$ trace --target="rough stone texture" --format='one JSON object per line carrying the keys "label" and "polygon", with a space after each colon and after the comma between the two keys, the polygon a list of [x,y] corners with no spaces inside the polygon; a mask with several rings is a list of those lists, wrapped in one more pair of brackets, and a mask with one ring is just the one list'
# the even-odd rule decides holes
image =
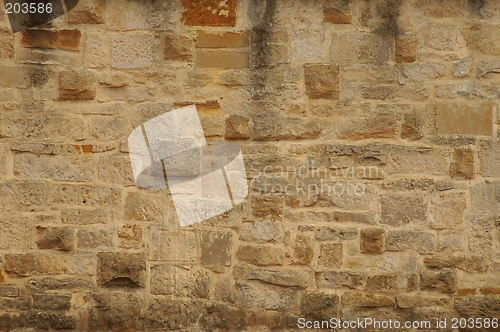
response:
{"label": "rough stone texture", "polygon": [[[362,1],[342,0],[194,1],[64,0],[68,13],[46,25],[16,33],[11,32],[7,15],[0,15],[0,331],[26,332],[43,331],[285,331],[297,329],[299,316],[315,320],[372,318],[414,321],[456,317],[499,317],[500,237],[500,152],[499,137],[500,7],[496,1],[384,0]],[[248,198],[229,211],[188,227],[180,227],[172,191],[137,188],[130,165],[128,139],[131,130],[164,113],[195,103],[207,141],[236,143],[242,151],[249,188]]]}
{"label": "rough stone texture", "polygon": [[146,275],[146,258],[144,254],[102,252],[97,255],[98,261],[97,281],[99,285],[107,287],[144,287]]}

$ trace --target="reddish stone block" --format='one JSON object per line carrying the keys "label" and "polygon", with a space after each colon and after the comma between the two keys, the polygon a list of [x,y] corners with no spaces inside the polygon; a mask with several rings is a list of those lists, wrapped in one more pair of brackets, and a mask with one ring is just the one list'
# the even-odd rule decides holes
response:
{"label": "reddish stone block", "polygon": [[34,30],[26,30],[22,32],[23,36],[21,41],[23,46],[30,48],[38,48],[59,49],[73,51],[78,51],[80,46],[81,32],[78,30],[61,30],[57,31],[32,29]]}
{"label": "reddish stone block", "polygon": [[236,22],[236,10],[237,0],[231,0],[222,1],[216,0],[202,0],[196,1],[186,0],[182,0],[182,4],[184,8],[184,12],[182,14],[182,20],[186,25],[197,26],[235,26]]}

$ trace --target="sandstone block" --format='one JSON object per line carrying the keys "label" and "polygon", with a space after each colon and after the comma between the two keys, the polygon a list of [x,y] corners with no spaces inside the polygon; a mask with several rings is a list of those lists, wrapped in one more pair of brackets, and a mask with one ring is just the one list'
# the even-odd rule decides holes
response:
{"label": "sandstone block", "polygon": [[434,251],[435,247],[435,236],[433,233],[429,233],[421,231],[389,231],[387,234],[386,246],[388,251],[393,251],[412,250],[421,253],[430,253]]}
{"label": "sandstone block", "polygon": [[118,155],[102,156],[98,164],[99,180],[105,183],[125,185],[131,185],[135,184],[132,171],[129,164],[130,160],[128,155]]}
{"label": "sandstone block", "polygon": [[456,271],[452,270],[443,270],[439,271],[421,271],[420,278],[420,290],[428,290],[437,291],[445,293],[452,293],[456,291],[457,285],[457,278]]}
{"label": "sandstone block", "polygon": [[16,325],[27,328],[32,328],[38,330],[74,330],[77,325],[77,319],[75,316],[64,313],[44,312],[42,311],[32,310],[21,312],[16,321],[21,322],[20,324],[16,323]]}
{"label": "sandstone block", "polygon": [[300,288],[302,289],[312,285],[311,279],[312,275],[305,271],[287,270],[277,270],[279,269],[272,270],[268,269],[264,270],[255,269],[247,275],[247,279],[252,280],[258,280],[267,283],[281,286],[285,287]]}
{"label": "sandstone block", "polygon": [[389,164],[391,173],[402,174],[419,174],[448,175],[450,167],[449,155],[448,151],[441,149],[419,148],[414,147],[392,146],[390,149],[390,157]]}
{"label": "sandstone block", "polygon": [[475,163],[474,152],[469,149],[458,148],[453,151],[453,155],[450,170],[450,175],[453,179],[464,180],[472,180],[475,176]]}
{"label": "sandstone block", "polygon": [[453,62],[453,73],[455,77],[467,77],[471,73],[474,60],[474,58],[470,57],[462,59],[458,60],[457,60]]}
{"label": "sandstone block", "polygon": [[395,307],[395,300],[393,297],[375,294],[365,293],[354,293],[348,292],[350,293],[344,293],[341,297],[341,301],[342,305],[348,306],[367,307]]}
{"label": "sandstone block", "polygon": [[307,317],[308,320],[328,320],[332,317],[336,317],[338,312],[340,303],[338,295],[334,294],[322,293],[318,292],[316,293],[312,293],[304,294],[300,302],[300,305],[302,317]]}
{"label": "sandstone block", "polygon": [[322,243],[320,246],[320,251],[318,259],[318,265],[324,267],[334,268],[338,268],[342,265],[343,255],[343,245],[339,243]]}
{"label": "sandstone block", "polygon": [[351,139],[358,140],[370,138],[393,138],[397,135],[398,127],[394,114],[375,114],[375,115],[342,121],[337,125],[339,137],[345,139]]}
{"label": "sandstone block", "polygon": [[250,314],[247,315],[245,310],[231,306],[226,304],[216,303],[210,303],[206,309],[206,314],[203,315],[201,319],[201,323],[204,328],[208,330],[214,330],[219,329],[231,331],[238,331],[243,330],[246,326],[250,325],[248,317]]}
{"label": "sandstone block", "polygon": [[105,17],[106,3],[98,0],[87,0],[85,1],[79,1],[77,6],[70,10],[70,6],[66,5],[68,12],[68,22],[74,24],[79,24],[83,23],[90,24],[100,24],[104,23]]}
{"label": "sandstone block", "polygon": [[445,255],[447,256],[438,256],[428,257],[424,258],[424,264],[431,268],[443,269],[444,268],[458,268],[470,273],[484,273],[488,271],[489,267],[489,261],[485,257],[477,256],[478,255],[470,256],[465,256],[459,255],[451,256]]}
{"label": "sandstone block", "polygon": [[260,243],[269,242],[277,243],[278,242],[282,242],[284,237],[284,233],[283,228],[280,222],[277,222],[265,220],[263,221],[245,222],[241,225],[240,230],[240,240],[245,241],[251,241]]}
{"label": "sandstone block", "polygon": [[246,245],[239,248],[236,254],[236,258],[251,264],[263,266],[274,265],[283,265],[285,258],[285,252],[279,247],[268,245],[254,246]]}
{"label": "sandstone block", "polygon": [[262,118],[254,118],[253,129],[253,134],[254,140],[270,140],[274,141],[279,140],[290,140],[318,138],[321,132],[321,123],[316,119],[307,120],[302,118],[282,118],[274,116],[266,116]]}
{"label": "sandstone block", "polygon": [[70,208],[66,208],[61,210],[61,219],[63,223],[72,224],[79,224],[83,225],[88,224],[92,224],[107,223],[110,219],[111,215],[109,210],[105,209],[95,208],[86,209]]}
{"label": "sandstone block", "polygon": [[100,331],[114,329],[125,330],[138,328],[137,322],[140,308],[140,303],[135,294],[127,293],[110,293],[106,292],[100,293],[95,292],[93,296],[95,303],[94,307],[90,310],[88,318],[89,330]]}
{"label": "sandstone block", "polygon": [[164,195],[155,195],[151,193],[140,191],[142,192],[132,192],[127,195],[125,205],[125,216],[128,220],[147,221],[160,221],[165,220],[168,215],[167,212],[166,199]]}
{"label": "sandstone block", "polygon": [[230,266],[231,264],[233,240],[233,235],[232,231],[204,231],[200,231],[201,264],[216,266]]}
{"label": "sandstone block", "polygon": [[17,176],[35,179],[50,179],[62,181],[89,182],[94,180],[94,173],[95,161],[93,158],[83,157],[61,156],[34,155],[32,154],[17,154],[14,160],[14,171]]}
{"label": "sandstone block", "polygon": [[404,85],[387,84],[369,85],[362,85],[359,89],[363,98],[374,100],[395,100],[401,99],[418,101],[421,100],[426,100],[429,96],[429,92],[428,88],[424,85],[420,83],[409,83]]}
{"label": "sandstone block", "polygon": [[185,36],[177,36],[174,35],[170,36],[165,36],[165,59],[168,60],[184,61],[191,62],[194,60],[194,56],[193,52],[194,44],[193,40]]}
{"label": "sandstone block", "polygon": [[383,291],[387,292],[398,291],[411,291],[416,289],[417,283],[417,275],[377,275],[375,276],[368,276],[366,283],[366,290],[373,291]]}
{"label": "sandstone block", "polygon": [[466,197],[464,193],[440,193],[433,196],[431,203],[431,209],[432,217],[430,227],[436,229],[458,229],[462,228],[464,212],[466,208]]}
{"label": "sandstone block", "polygon": [[220,34],[209,33],[202,31],[198,31],[196,41],[196,48],[233,48],[248,47],[250,44],[250,38],[251,34],[247,31],[235,32],[228,32]]}
{"label": "sandstone block", "polygon": [[[338,33],[336,32],[332,34],[332,43],[330,49],[330,58],[334,63],[345,62],[374,63],[381,63],[386,62],[389,58],[390,43],[389,39],[381,35],[373,33],[362,32]],[[352,41],[346,44],[346,40]]]}
{"label": "sandstone block", "polygon": [[467,236],[468,240],[469,249],[476,253],[481,253],[485,254],[491,251],[494,247],[494,234],[492,234],[492,230],[499,227],[500,224],[496,216],[474,216],[472,217],[468,217],[466,221],[468,232]]}
{"label": "sandstone block", "polygon": [[465,246],[465,236],[462,231],[452,230],[444,230],[438,233],[438,251],[463,251]]}
{"label": "sandstone block", "polygon": [[10,274],[15,274],[19,276],[44,275],[51,274],[60,274],[66,272],[66,264],[65,257],[61,255],[44,253],[38,252],[40,253],[13,254],[6,254],[3,262],[4,270]]}
{"label": "sandstone block", "polygon": [[238,115],[232,115],[225,120],[226,127],[225,134],[225,138],[232,139],[245,139],[250,137],[249,119],[245,117]]}
{"label": "sandstone block", "polygon": [[211,279],[209,273],[204,269],[193,267],[180,267],[165,265],[160,265],[151,268],[151,293],[157,295],[171,295],[183,297],[189,297],[208,298],[210,289],[210,283]]}
{"label": "sandstone block", "polygon": [[470,297],[458,299],[454,300],[455,307],[461,314],[467,317],[497,317],[500,312],[500,306],[498,303],[498,296],[492,295],[487,296],[477,297]]}
{"label": "sandstone block", "polygon": [[302,265],[307,265],[311,263],[313,258],[314,250],[314,244],[312,240],[308,236],[304,235],[298,234],[295,239],[293,246],[293,258],[292,260],[293,264]]}
{"label": "sandstone block", "polygon": [[37,226],[37,245],[39,249],[55,249],[65,251],[69,251],[74,249],[74,241],[75,239],[73,230],[69,228],[55,227],[49,227]]}
{"label": "sandstone block", "polygon": [[294,33],[294,39],[292,43],[292,59],[302,61],[323,60],[325,56],[324,47],[325,41],[324,30],[316,30],[308,29],[306,30],[299,30]]}
{"label": "sandstone block", "polygon": [[121,201],[121,191],[116,188],[98,186],[72,185],[63,184],[61,185],[56,185],[52,186],[49,193],[51,198],[50,201],[53,204],[63,204],[81,206],[117,206]]}
{"label": "sandstone block", "polygon": [[138,287],[144,287],[146,282],[146,258],[144,254],[140,253],[127,253],[105,252],[101,252],[96,256],[98,257],[97,282],[99,285],[107,287],[129,287],[133,288]]}
{"label": "sandstone block", "polygon": [[34,249],[35,232],[32,223],[26,218],[11,216],[13,217],[5,216],[0,217],[0,250],[11,250]]}
{"label": "sandstone block", "polygon": [[401,308],[410,308],[433,307],[449,307],[452,302],[451,298],[447,297],[422,295],[415,295],[403,294],[396,296],[397,306]]}
{"label": "sandstone block", "polygon": [[283,202],[283,197],[278,195],[263,195],[255,196],[255,194],[252,198],[252,211],[253,215],[263,217],[269,216],[274,217],[278,217],[282,214],[284,209]]}
{"label": "sandstone block", "polygon": [[403,122],[401,132],[401,138],[413,140],[417,140],[423,137],[422,128],[423,130],[424,121],[423,116],[415,112],[411,113],[407,113],[403,115]]}
{"label": "sandstone block", "polygon": [[76,236],[77,242],[77,247],[80,248],[90,249],[105,248],[111,248],[113,245],[113,239],[112,241],[113,236],[111,230],[99,229],[79,229]]}
{"label": "sandstone block", "polygon": [[468,47],[474,50],[477,50],[487,55],[500,55],[500,47],[498,44],[500,32],[500,26],[491,24],[477,24],[472,27],[471,32],[467,39],[467,43]]}
{"label": "sandstone block", "polygon": [[91,137],[98,140],[107,141],[115,140],[126,136],[129,130],[127,122],[124,118],[118,117],[96,116],[89,119],[89,132]]}
{"label": "sandstone block", "polygon": [[[91,290],[95,288],[95,284],[90,281],[82,279],[66,278],[46,278],[40,279],[31,279],[25,284],[29,287],[31,292],[36,293],[43,293],[51,291],[68,291],[73,293],[78,292]],[[45,293],[48,294],[53,294],[51,293]]]}
{"label": "sandstone block", "polygon": [[368,229],[362,229],[360,235],[360,249],[362,253],[371,254],[380,254],[385,251],[385,246],[384,229],[370,228]]}
{"label": "sandstone block", "polygon": [[338,66],[330,65],[306,65],[304,68],[305,81],[306,87],[306,94],[312,99],[339,99],[339,70]]}
{"label": "sandstone block", "polygon": [[425,39],[425,44],[429,47],[435,50],[444,51],[452,51],[457,47],[458,43],[458,38],[459,34],[456,28],[452,26],[438,25],[431,27],[427,32]]}
{"label": "sandstone block", "polygon": [[232,0],[221,2],[214,0],[204,0],[202,4],[195,4],[188,0],[181,0],[184,9],[181,20],[184,24],[194,26],[235,26],[236,22],[236,8],[237,2],[236,0]]}
{"label": "sandstone block", "polygon": [[154,39],[152,36],[144,34],[142,35],[129,35],[121,34],[113,36],[111,43],[112,50],[111,53],[111,67],[119,69],[142,69],[149,68],[153,62],[153,51]]}
{"label": "sandstone block", "polygon": [[458,134],[481,135],[491,136],[493,134],[492,127],[493,120],[492,117],[492,105],[488,102],[483,102],[451,103],[435,103],[434,110],[435,132],[439,134]]}
{"label": "sandstone block", "polygon": [[196,57],[195,64],[197,68],[208,68],[231,69],[241,69],[249,67],[249,55],[247,52],[238,50],[222,50],[202,49],[198,49],[196,53]]}
{"label": "sandstone block", "polygon": [[37,29],[30,29],[22,31],[22,38],[21,42],[24,47],[52,49],[59,49],[71,51],[78,51],[80,46],[81,32],[78,30],[60,30],[56,31]]}
{"label": "sandstone block", "polygon": [[96,88],[97,84],[95,75],[87,71],[73,72],[75,71],[65,71],[60,73],[59,80],[59,100],[90,100],[95,99],[96,95]]}
{"label": "sandstone block", "polygon": [[70,304],[72,296],[68,294],[33,294],[33,305],[35,309],[42,310],[69,310],[71,306]]}
{"label": "sandstone block", "polygon": [[143,245],[143,229],[141,226],[133,224],[128,224],[120,227],[118,231],[118,238],[120,247],[125,248],[141,248]]}
{"label": "sandstone block", "polygon": [[427,64],[423,64],[414,66],[408,66],[404,68],[404,75],[411,80],[425,80],[434,79],[445,75],[445,67],[440,64],[431,63]]}
{"label": "sandstone block", "polygon": [[235,296],[237,305],[270,310],[277,310],[281,311],[286,310],[296,302],[296,290],[284,287],[269,284],[257,283],[245,281],[237,281],[235,285]]}
{"label": "sandstone block", "polygon": [[330,0],[324,3],[323,12],[323,22],[327,23],[340,24],[352,24],[352,18],[350,8],[350,1],[342,0]]}
{"label": "sandstone block", "polygon": [[147,240],[150,244],[149,249],[149,259],[154,260],[159,260],[191,262],[195,261],[197,257],[197,243],[195,233],[188,231],[178,231],[154,230]]}
{"label": "sandstone block", "polygon": [[327,288],[336,289],[344,287],[355,289],[362,287],[367,278],[365,273],[356,272],[340,271],[329,271],[325,272],[317,272],[316,276],[319,288]]}
{"label": "sandstone block", "polygon": [[476,184],[471,189],[471,205],[472,211],[476,213],[489,214],[500,214],[500,206],[498,202],[500,195],[500,182],[496,181],[489,181]]}
{"label": "sandstone block", "polygon": [[320,240],[336,240],[357,239],[358,237],[358,229],[341,229],[328,226],[317,226],[315,234],[315,239]]}
{"label": "sandstone block", "polygon": [[484,177],[500,177],[500,146],[497,142],[491,141],[481,141],[479,144],[479,162],[480,174]]}
{"label": "sandstone block", "polygon": [[380,195],[381,213],[381,223],[392,225],[402,225],[410,223],[419,224],[425,224],[427,217],[427,204],[423,195],[410,196],[395,194]]}
{"label": "sandstone block", "polygon": [[416,60],[418,53],[418,42],[415,36],[401,35],[397,35],[395,42],[395,58],[396,62],[413,62]]}

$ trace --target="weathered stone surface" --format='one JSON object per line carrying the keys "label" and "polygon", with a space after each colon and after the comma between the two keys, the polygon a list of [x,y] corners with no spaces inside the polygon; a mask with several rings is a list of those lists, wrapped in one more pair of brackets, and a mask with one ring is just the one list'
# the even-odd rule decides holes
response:
{"label": "weathered stone surface", "polygon": [[197,68],[209,68],[232,69],[243,69],[249,67],[249,55],[246,51],[237,49],[231,49],[227,50],[221,49],[198,49],[196,53],[196,58],[195,63]]}
{"label": "weathered stone surface", "polygon": [[111,43],[112,48],[111,53],[111,64],[113,68],[122,69],[142,69],[149,68],[153,62],[153,52],[154,38],[148,34],[130,35],[121,34],[113,36]]}
{"label": "weathered stone surface", "polygon": [[468,232],[468,244],[470,250],[476,253],[485,253],[493,250],[494,246],[494,235],[492,231],[496,226],[494,225],[500,225],[497,217],[493,216],[475,216],[473,217],[468,217],[466,221]]}
{"label": "weathered stone surface", "polygon": [[411,291],[416,289],[417,283],[417,275],[390,275],[384,275],[368,276],[366,283],[366,290],[375,291],[406,291]]}
{"label": "weathered stone surface", "polygon": [[73,230],[69,228],[53,227],[49,227],[37,226],[37,244],[38,248],[43,249],[54,249],[66,251],[74,250],[74,243],[75,239]]}
{"label": "weathered stone surface", "polygon": [[447,103],[436,103],[434,107],[434,120],[435,132],[439,134],[458,134],[481,135],[492,135],[492,106],[490,102]]}
{"label": "weathered stone surface", "polygon": [[34,249],[35,230],[31,222],[25,218],[13,216],[12,217],[6,216],[0,217],[0,250],[11,250]]}
{"label": "weathered stone surface", "polygon": [[392,138],[396,136],[398,128],[397,127],[396,117],[392,114],[377,114],[355,119],[347,120],[338,124],[339,137],[345,139],[350,139],[359,140],[371,138]]}
{"label": "weathered stone surface", "polygon": [[264,266],[271,265],[283,265],[285,258],[285,253],[281,247],[274,246],[268,245],[254,246],[246,245],[239,248],[236,254],[236,258],[243,261],[247,262],[251,264]]}
{"label": "weathered stone surface", "polygon": [[232,231],[207,231],[203,230],[200,234],[201,263],[205,265],[222,266],[230,266],[232,257],[233,235]]}
{"label": "weathered stone surface", "polygon": [[236,302],[238,306],[242,306],[272,310],[277,310],[281,311],[286,310],[296,301],[296,290],[274,285],[261,283],[242,281],[237,281],[235,285],[235,292]]}
{"label": "weathered stone surface", "polygon": [[163,260],[181,262],[193,262],[197,256],[197,243],[195,234],[190,231],[178,231],[154,230],[147,240],[150,244],[149,249],[149,258],[152,260]]}
{"label": "weathered stone surface", "polygon": [[203,3],[195,4],[188,0],[182,0],[182,4],[184,8],[182,15],[182,20],[186,25],[199,26],[235,26],[236,22],[236,8],[237,0],[232,0],[226,1],[222,3],[214,0],[204,0]]}
{"label": "weathered stone surface", "polygon": [[472,211],[476,213],[490,214],[496,214],[500,213],[500,206],[498,203],[500,199],[500,182],[496,181],[490,181],[486,182],[481,182],[471,187],[471,205]]}
{"label": "weathered stone surface", "polygon": [[106,4],[101,1],[97,0],[86,0],[84,1],[79,1],[77,6],[70,10],[70,6],[66,5],[68,12],[68,21],[73,24],[78,24],[82,23],[91,24],[100,24],[104,23]]}
{"label": "weathered stone surface", "polygon": [[381,213],[381,223],[391,225],[402,225],[410,223],[417,224],[424,224],[426,220],[427,205],[424,196],[418,195],[411,196],[394,194],[380,195]]}
{"label": "weathered stone surface", "polygon": [[66,262],[65,257],[57,254],[41,253],[12,254],[6,254],[3,263],[4,270],[8,273],[20,276],[42,275],[53,274],[60,274],[66,272]]}
{"label": "weathered stone surface", "polygon": [[288,270],[276,269],[265,269],[263,270],[255,269],[248,272],[248,275],[246,275],[246,279],[253,280],[258,280],[262,282],[287,287],[299,288],[302,289],[312,285],[312,274],[305,271]]}
{"label": "weathered stone surface", "polygon": [[435,234],[421,231],[390,231],[387,233],[386,246],[387,250],[391,251],[412,250],[416,251],[420,253],[430,253],[434,251],[435,247]]}
{"label": "weathered stone surface", "polygon": [[350,1],[340,0],[329,0],[324,3],[323,14],[323,22],[337,24],[352,24],[352,18],[350,10]]}
{"label": "weathered stone surface", "polygon": [[94,208],[86,209],[71,208],[67,209],[61,209],[61,219],[63,223],[72,224],[94,224],[105,223],[110,220],[110,213],[107,209]]}
{"label": "weathered stone surface", "polygon": [[90,281],[82,279],[64,278],[44,278],[42,279],[31,279],[27,281],[26,285],[30,288],[33,293],[44,293],[48,291],[68,291],[73,293],[78,292],[91,290],[96,287],[94,283]]}
{"label": "weathered stone surface", "polygon": [[194,51],[193,53],[194,45],[194,41],[188,37],[172,35],[173,36],[165,36],[165,59],[167,60],[186,61],[190,62],[194,60]]}
{"label": "weathered stone surface", "polygon": [[322,293],[318,292],[316,293],[312,293],[304,294],[300,302],[301,310],[302,317],[305,317],[309,320],[328,320],[332,317],[336,317],[338,312],[340,302],[338,295],[334,294]]}
{"label": "weathered stone surface", "polygon": [[418,42],[415,36],[401,35],[397,35],[395,43],[395,60],[398,62],[413,62],[416,60],[418,53]]}
{"label": "weathered stone surface", "polygon": [[349,292],[345,293],[341,296],[341,301],[342,305],[350,306],[367,307],[395,307],[395,300],[393,297],[375,294],[365,293],[353,293]]}
{"label": "weathered stone surface", "polygon": [[210,330],[220,329],[225,330],[232,330],[236,331],[243,330],[247,325],[247,315],[245,310],[227,305],[227,304],[214,303],[206,306],[206,313],[202,316],[201,321],[202,326],[207,329]]}
{"label": "weathered stone surface", "polygon": [[166,206],[164,195],[156,195],[145,192],[132,192],[127,195],[125,205],[125,216],[128,220],[147,221],[160,221],[165,220],[167,215]]}
{"label": "weathered stone surface", "polygon": [[80,47],[81,32],[78,30],[60,30],[56,31],[37,29],[29,29],[22,32],[22,43],[23,47],[52,49],[59,49],[71,51],[78,51]]}
{"label": "weathered stone surface", "polygon": [[341,229],[328,226],[318,226],[316,229],[315,239],[320,240],[336,240],[357,239],[358,237],[358,229]]}
{"label": "weathered stone surface", "polygon": [[500,55],[500,48],[498,45],[498,40],[500,33],[500,26],[491,24],[477,24],[472,27],[471,32],[467,39],[467,44],[471,49],[480,51],[484,54],[489,55]]}
{"label": "weathered stone surface", "polygon": [[357,289],[362,287],[367,277],[365,273],[358,272],[338,271],[330,271],[326,272],[317,272],[316,276],[319,288],[330,288],[335,289],[339,288],[346,287],[353,289]]}
{"label": "weathered stone surface", "polygon": [[15,156],[15,160],[14,171],[17,176],[34,179],[50,179],[62,181],[89,182],[94,181],[94,173],[95,161],[93,158],[83,157],[61,156],[33,155],[31,154],[20,154]]}
{"label": "weathered stone surface", "polygon": [[282,118],[275,116],[270,116],[267,114],[263,116],[260,115],[253,119],[253,136],[255,140],[271,140],[271,141],[288,139],[292,140],[303,139],[310,139],[319,137],[321,130],[321,123],[315,119],[308,120],[303,118]]}
{"label": "weathered stone surface", "polygon": [[489,261],[483,257],[477,256],[436,256],[434,257],[428,257],[424,258],[424,264],[429,267],[441,269],[446,268],[458,268],[468,272],[472,273],[476,272],[483,273],[487,272],[489,267]]}
{"label": "weathered stone surface", "polygon": [[146,258],[144,254],[136,253],[99,252],[97,256],[98,258],[97,283],[102,286],[109,287],[144,287],[146,282]]}
{"label": "weathered stone surface", "polygon": [[312,239],[306,235],[298,234],[295,239],[293,246],[293,254],[292,263],[299,265],[307,265],[311,263],[313,258],[314,250],[314,245]]}
{"label": "weathered stone surface", "polygon": [[143,236],[144,232],[142,227],[138,225],[132,224],[122,225],[118,231],[118,238],[120,245],[120,247],[125,248],[138,248],[142,247],[143,243]]}
{"label": "weathered stone surface", "polygon": [[325,38],[325,34],[324,30],[316,30],[309,29],[305,30],[299,30],[294,33],[294,38],[292,44],[292,59],[301,61],[323,60],[325,56],[324,48]]}
{"label": "weathered stone surface", "polygon": [[198,31],[196,41],[196,48],[229,48],[248,47],[250,44],[250,40],[251,34],[249,31],[233,32],[228,32],[219,34],[215,33],[209,33],[202,31]]}
{"label": "weathered stone surface", "polygon": [[362,253],[371,254],[381,254],[385,249],[385,239],[384,235],[385,233],[383,229],[375,228],[371,228],[369,229],[362,229],[360,233],[360,249]]}
{"label": "weathered stone surface", "polygon": [[463,193],[440,193],[435,195],[434,195],[431,201],[431,220],[430,227],[436,229],[458,229],[462,228],[463,218],[464,212],[466,208],[466,195]]}
{"label": "weathered stone surface", "polygon": [[480,174],[484,177],[500,177],[500,144],[493,141],[481,141],[479,147],[479,162]]}
{"label": "weathered stone surface", "polygon": [[[363,32],[347,33],[338,33],[336,32],[332,34],[332,42],[330,50],[330,58],[333,63],[344,62],[348,62],[352,61],[366,63],[382,63],[388,60],[389,56],[388,48],[389,40],[383,36],[378,34]],[[352,43],[346,43],[346,38],[352,39]]]}
{"label": "weathered stone surface", "polygon": [[427,46],[435,50],[444,51],[453,51],[457,47],[458,43],[458,36],[459,34],[456,28],[452,26],[440,25],[436,25],[431,27],[427,32],[425,43]]}
{"label": "weathered stone surface", "polygon": [[450,169],[450,176],[455,179],[462,180],[472,180],[475,176],[475,163],[474,152],[469,149],[455,149],[453,153],[452,161]]}
{"label": "weathered stone surface", "polygon": [[225,120],[226,128],[225,134],[225,138],[232,139],[245,139],[250,137],[249,119],[245,117],[238,115],[232,115]]}
{"label": "weathered stone surface", "polygon": [[89,328],[92,330],[97,331],[113,329],[120,330],[134,329],[140,326],[138,324],[139,307],[140,303],[135,294],[127,293],[113,293],[103,292],[93,294],[93,298],[95,302],[95,306],[90,311],[88,321]]}
{"label": "weathered stone surface", "polygon": [[453,301],[448,297],[438,296],[418,295],[409,295],[406,294],[402,295],[396,296],[397,306],[401,308],[411,308],[432,307],[449,307]]}
{"label": "weathered stone surface", "polygon": [[455,77],[467,77],[471,73],[472,67],[474,60],[474,58],[470,57],[462,59],[458,60],[457,60],[453,62],[453,73]]}
{"label": "weathered stone surface", "polygon": [[284,237],[284,232],[281,223],[277,222],[264,220],[265,221],[244,222],[240,228],[240,240],[245,241],[251,241],[260,243],[269,242],[277,243],[278,242],[282,242]]}
{"label": "weathered stone surface", "polygon": [[208,272],[204,269],[193,267],[181,267],[165,265],[160,265],[151,268],[151,293],[157,295],[171,295],[183,297],[191,297],[208,298],[210,289],[210,283],[211,279]]}
{"label": "weathered stone surface", "polygon": [[27,328],[33,328],[39,330],[72,330],[76,328],[77,324],[77,317],[70,315],[61,313],[47,312],[38,311],[34,310],[27,311],[21,312],[19,316],[15,321],[20,323],[15,325]]}
{"label": "weathered stone surface", "polygon": [[342,265],[343,249],[343,245],[339,243],[322,243],[320,246],[320,251],[318,259],[318,265],[323,267],[338,268]]}
{"label": "weathered stone surface", "polygon": [[266,217],[276,217],[280,216],[283,212],[284,207],[283,204],[283,197],[276,195],[254,195],[252,198],[252,211],[253,215],[257,216]]}
{"label": "weathered stone surface", "polygon": [[96,86],[97,84],[95,75],[90,72],[86,71],[79,72],[69,71],[65,71],[60,73],[59,80],[59,100],[90,100],[95,99],[96,95]]}
{"label": "weathered stone surface", "polygon": [[390,156],[389,165],[392,173],[407,174],[426,174],[441,175],[448,174],[450,165],[449,154],[446,150],[442,149],[421,148],[397,146],[392,146],[390,149]]}
{"label": "weathered stone surface", "polygon": [[33,305],[35,309],[42,310],[69,310],[71,306],[70,304],[72,297],[71,295],[61,294],[33,294]]}
{"label": "weathered stone surface", "polygon": [[457,276],[455,270],[449,270],[433,271],[421,271],[420,276],[420,290],[430,290],[437,291],[445,293],[452,293],[456,291],[457,285]]}
{"label": "weathered stone surface", "polygon": [[438,239],[438,251],[460,251],[464,250],[465,244],[465,237],[463,231],[451,230],[444,230],[439,232]]}
{"label": "weathered stone surface", "polygon": [[50,192],[51,198],[50,202],[54,204],[64,204],[82,206],[115,206],[121,202],[121,193],[120,189],[108,187],[80,185],[71,185],[64,184],[60,185],[56,185],[52,186]]}
{"label": "weathered stone surface", "polygon": [[77,231],[76,239],[77,241],[77,247],[80,248],[90,249],[105,248],[111,248],[113,245],[113,239],[112,241],[113,236],[111,230],[101,229],[81,229]]}
{"label": "weathered stone surface", "polygon": [[306,94],[312,99],[339,99],[339,70],[338,66],[330,65],[306,65],[304,68],[306,90]]}

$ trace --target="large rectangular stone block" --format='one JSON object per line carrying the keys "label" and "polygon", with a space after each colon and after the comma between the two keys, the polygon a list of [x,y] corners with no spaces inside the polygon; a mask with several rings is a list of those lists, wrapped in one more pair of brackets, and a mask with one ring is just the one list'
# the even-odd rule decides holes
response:
{"label": "large rectangular stone block", "polygon": [[208,68],[231,69],[241,69],[249,67],[249,55],[247,52],[238,50],[220,50],[202,49],[198,49],[196,54],[196,58],[195,63],[197,68]]}
{"label": "large rectangular stone block", "polygon": [[437,103],[434,105],[433,114],[435,130],[436,134],[459,134],[480,135],[491,136],[493,133],[493,125],[492,104],[489,102],[478,102],[452,103],[448,102],[446,103]]}
{"label": "large rectangular stone block", "polygon": [[14,160],[14,169],[15,175],[26,178],[37,179],[50,179],[62,181],[87,182],[93,181],[94,175],[95,162],[94,158],[84,157],[62,156],[32,155],[34,154],[16,154]]}

